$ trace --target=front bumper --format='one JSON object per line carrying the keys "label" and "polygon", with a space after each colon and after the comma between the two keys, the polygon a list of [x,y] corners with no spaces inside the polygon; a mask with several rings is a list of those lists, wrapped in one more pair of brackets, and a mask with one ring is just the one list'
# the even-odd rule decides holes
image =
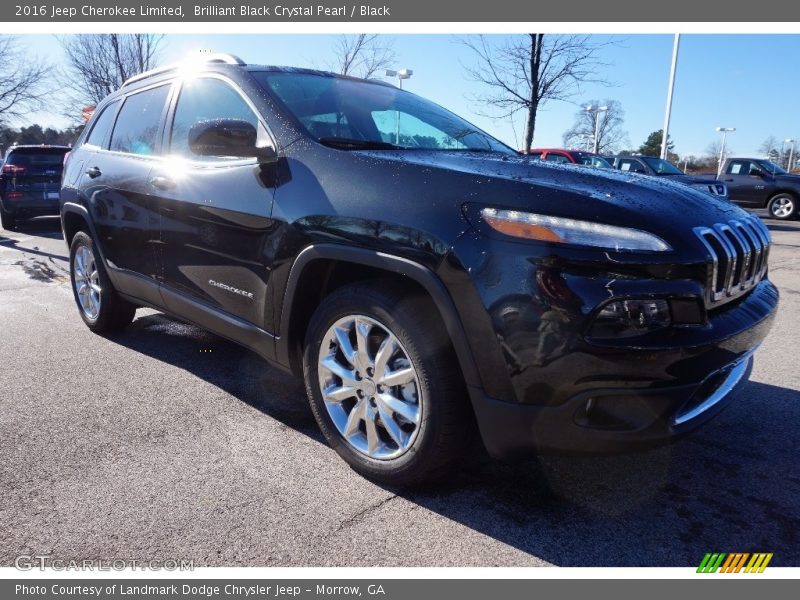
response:
{"label": "front bumper", "polygon": [[659,272],[657,265],[644,265],[636,272],[615,263],[611,273],[609,263],[579,264],[562,256],[527,256],[521,245],[502,244],[498,252],[481,254],[459,249],[458,257],[470,279],[468,284],[451,275],[448,282],[467,332],[482,387],[470,387],[471,400],[485,446],[494,457],[505,458],[536,452],[617,452],[663,443],[704,423],[730,402],[733,390],[746,379],[753,353],[770,331],[779,299],[777,289],[766,278],[744,295],[720,307],[704,308],[696,324],[679,324],[638,337],[595,339],[589,335],[597,307],[612,298],[681,298],[703,305],[705,264],[674,262],[667,272]]}
{"label": "front bumper", "polygon": [[[503,401],[491,398],[478,388],[470,388],[471,399],[484,443],[490,454],[497,458],[511,458],[536,452],[551,453],[607,453],[628,451],[660,445],[703,424],[729,404],[737,387],[747,380],[756,350],[771,328],[779,295],[770,282],[765,281],[735,308],[740,320],[744,314],[753,321],[725,339],[710,339],[703,345],[654,351],[632,348],[625,354],[605,355],[600,351],[593,362],[583,359],[584,363],[593,365],[593,371],[576,372],[576,383],[568,387],[573,393],[563,401],[555,404],[539,404]],[[732,318],[728,315],[717,315],[718,320]]]}
{"label": "front bumper", "polygon": [[470,388],[472,403],[477,416],[484,445],[494,458],[510,459],[535,453],[582,454],[616,453],[659,446],[704,424],[729,404],[737,387],[747,380],[753,363],[751,352],[724,368],[712,374],[701,383],[653,390],[621,390],[603,389],[578,395],[562,405],[553,407],[514,404],[489,398],[476,388]]}

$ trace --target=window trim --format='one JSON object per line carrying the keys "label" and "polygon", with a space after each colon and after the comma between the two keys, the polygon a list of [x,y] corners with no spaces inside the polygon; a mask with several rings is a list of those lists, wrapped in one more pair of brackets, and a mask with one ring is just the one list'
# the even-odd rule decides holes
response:
{"label": "window trim", "polygon": [[171,154],[171,150],[174,120],[181,93],[187,80],[208,79],[218,79],[233,89],[247,105],[255,116],[258,123],[264,130],[272,147],[278,152],[278,145],[275,137],[256,106],[238,84],[230,78],[216,72],[208,71],[177,78],[173,80],[173,90],[168,103],[162,135],[162,142],[161,147],[167,152],[159,157],[174,160],[179,159],[194,167],[214,168],[253,165],[258,164],[258,158],[223,158],[209,157],[205,159],[194,158],[181,155]]}

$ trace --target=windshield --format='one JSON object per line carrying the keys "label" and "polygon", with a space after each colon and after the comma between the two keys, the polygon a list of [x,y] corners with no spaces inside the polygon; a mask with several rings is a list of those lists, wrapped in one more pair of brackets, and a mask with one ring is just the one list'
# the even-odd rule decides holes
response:
{"label": "windshield", "polygon": [[650,166],[657,175],[681,175],[685,174],[672,164],[660,158],[641,156],[640,158]]}
{"label": "windshield", "polygon": [[322,143],[345,149],[406,149],[488,151],[515,154],[513,150],[454,114],[427,100],[392,86],[316,74],[283,72],[256,72],[252,74],[259,83],[272,93],[296,119],[310,136]]}
{"label": "windshield", "polygon": [[788,173],[783,168],[772,162],[767,160],[762,160],[764,161],[760,161],[760,164],[763,169],[770,173],[783,175]]}
{"label": "windshield", "polygon": [[599,156],[588,154],[580,154],[574,153],[575,158],[577,163],[580,164],[597,168],[613,168],[610,163],[603,158]]}

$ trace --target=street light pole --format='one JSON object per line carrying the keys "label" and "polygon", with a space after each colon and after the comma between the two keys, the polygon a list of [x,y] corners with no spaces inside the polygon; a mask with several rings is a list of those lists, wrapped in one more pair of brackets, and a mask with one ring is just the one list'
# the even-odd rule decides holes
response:
{"label": "street light pole", "polygon": [[793,139],[786,139],[785,142],[787,143],[791,143],[790,149],[790,153],[788,162],[787,167],[787,172],[791,173],[794,156],[795,140]]}
{"label": "street light pole", "polygon": [[598,153],[599,139],[599,116],[601,112],[608,112],[608,106],[601,106],[595,107],[591,105],[585,106],[585,111],[594,115],[594,129],[592,151],[596,154]]}
{"label": "street light pole", "polygon": [[680,34],[675,33],[673,51],[668,90],[664,122],[660,157],[665,160],[667,159],[668,150],[669,128],[670,124],[672,100],[673,96],[677,64],[680,39]]}
{"label": "street light pole", "polygon": [[722,139],[719,157],[718,160],[717,178],[719,178],[721,174],[722,168],[725,152],[726,136],[728,132],[735,132],[736,128],[717,127],[716,131],[722,133]]}
{"label": "street light pole", "polygon": [[[385,77],[396,77],[398,81],[398,85],[400,90],[404,89],[402,83],[404,79],[409,79],[413,74],[413,70],[405,68],[398,70],[385,70]],[[400,140],[400,111],[396,110],[396,131],[395,144],[399,146]]]}

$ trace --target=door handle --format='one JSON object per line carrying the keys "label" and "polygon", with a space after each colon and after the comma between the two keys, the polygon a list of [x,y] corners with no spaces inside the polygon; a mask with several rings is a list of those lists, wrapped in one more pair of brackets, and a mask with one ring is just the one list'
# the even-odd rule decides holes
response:
{"label": "door handle", "polygon": [[731,182],[735,181],[731,178],[723,180],[726,182]]}
{"label": "door handle", "polygon": [[150,184],[154,187],[160,190],[167,190],[171,189],[175,187],[175,181],[167,177],[161,176],[156,176],[150,180]]}
{"label": "door handle", "polygon": [[88,168],[85,172],[86,175],[93,179],[98,177],[103,174],[102,173],[98,166],[93,166]]}

